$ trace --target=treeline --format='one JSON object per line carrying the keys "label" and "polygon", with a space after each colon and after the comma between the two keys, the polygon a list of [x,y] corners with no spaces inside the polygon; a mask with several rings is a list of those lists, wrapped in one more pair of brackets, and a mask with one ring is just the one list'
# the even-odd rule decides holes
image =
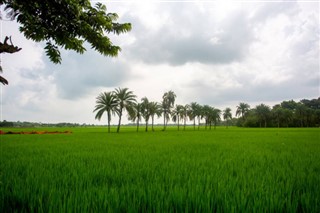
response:
{"label": "treeline", "polygon": [[6,127],[25,128],[50,127],[74,127],[89,126],[93,126],[91,125],[86,124],[70,123],[63,122],[59,123],[46,123],[32,122],[22,121],[24,122],[18,121],[10,121],[2,120],[4,121],[0,121],[0,127]]}
{"label": "treeline", "polygon": [[298,102],[292,100],[283,102],[272,107],[262,104],[256,106],[252,109],[248,103],[240,103],[236,108],[235,117],[232,117],[231,108],[228,107],[223,110],[207,105],[203,105],[193,102],[185,105],[175,104],[176,94],[172,91],[165,92],[162,98],[161,102],[149,101],[148,97],[144,97],[138,102],[137,96],[127,88],[117,88],[113,91],[105,92],[100,93],[96,100],[96,105],[94,111],[96,114],[95,118],[99,120],[106,113],[108,125],[108,132],[110,132],[110,126],[112,115],[118,115],[118,121],[117,132],[119,132],[123,115],[126,111],[129,120],[136,123],[137,131],[139,131],[141,120],[145,125],[145,131],[149,131],[149,122],[151,122],[151,130],[154,131],[154,119],[162,117],[163,121],[163,131],[165,131],[169,121],[171,120],[176,123],[178,130],[185,129],[187,125],[187,121],[191,121],[194,130],[198,129],[202,126],[206,129],[210,129],[222,124],[226,126],[233,125],[244,127],[319,127],[320,121],[320,98],[310,100],[304,99]]}
{"label": "treeline", "polygon": [[320,98],[316,99],[312,99],[310,100],[304,99],[298,102],[292,101],[294,100],[284,101],[275,105],[271,108],[270,106],[263,104],[258,105],[251,109],[249,105],[245,103],[240,103],[237,107],[236,115],[240,116],[237,122],[237,126],[252,127],[320,127]]}

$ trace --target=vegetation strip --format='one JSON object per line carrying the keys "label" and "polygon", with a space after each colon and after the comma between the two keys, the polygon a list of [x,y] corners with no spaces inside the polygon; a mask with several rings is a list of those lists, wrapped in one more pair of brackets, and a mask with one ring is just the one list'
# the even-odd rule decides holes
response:
{"label": "vegetation strip", "polygon": [[4,134],[8,135],[15,134],[70,134],[73,132],[71,131],[18,131],[20,132],[9,131],[5,132],[0,130],[0,135],[4,135]]}

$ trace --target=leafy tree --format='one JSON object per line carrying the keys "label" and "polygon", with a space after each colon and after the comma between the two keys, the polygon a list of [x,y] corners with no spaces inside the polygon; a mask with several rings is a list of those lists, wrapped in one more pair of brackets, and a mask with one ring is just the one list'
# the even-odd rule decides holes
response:
{"label": "leafy tree", "polygon": [[300,103],[297,103],[295,111],[296,118],[299,120],[300,127],[302,127],[305,125],[303,124],[307,113],[307,108],[304,104]]}
{"label": "leafy tree", "polygon": [[[93,49],[106,56],[117,56],[118,52],[121,50],[119,46],[114,45],[109,38],[107,34],[118,34],[125,33],[131,30],[131,23],[117,23],[118,15],[115,13],[107,13],[107,7],[101,3],[97,3],[92,7],[90,0],[33,0],[32,2],[24,0],[0,0],[0,5],[5,5],[5,12],[8,19],[17,21],[20,25],[19,31],[28,39],[38,42],[46,42],[45,50],[48,57],[54,63],[61,63],[61,57],[59,49],[73,50],[79,53],[84,53],[86,50],[83,45],[85,40],[89,43]],[[3,43],[0,42],[0,53],[15,53],[22,49],[12,44],[11,37],[6,37]],[[0,82],[4,84],[9,83],[1,76]],[[1,18],[3,17],[1,13]]]}
{"label": "leafy tree", "polygon": [[166,130],[166,126],[169,119],[170,111],[171,113],[171,108],[174,106],[176,95],[173,91],[170,90],[170,91],[164,93],[162,102],[162,106],[164,122],[164,126],[163,130]]}
{"label": "leafy tree", "polygon": [[96,105],[94,111],[95,112],[97,112],[95,119],[96,119],[100,120],[105,111],[106,112],[107,112],[108,127],[108,131],[110,134],[110,129],[111,115],[114,115],[117,110],[118,103],[115,96],[113,92],[102,92],[96,99]]}
{"label": "leafy tree", "polygon": [[280,106],[281,104],[281,108],[282,107],[286,109],[292,110],[296,110],[295,109],[297,105],[297,103],[295,101],[291,100],[289,101],[285,101],[281,102]]}
{"label": "leafy tree", "polygon": [[285,119],[285,109],[280,106],[282,105],[278,104],[274,106],[273,107],[271,111],[273,116],[276,120],[277,125],[278,129],[281,125],[281,124]]}
{"label": "leafy tree", "polygon": [[255,107],[255,111],[259,121],[260,127],[262,126],[262,122],[264,122],[264,127],[267,127],[267,121],[271,111],[269,106],[268,106],[264,104],[261,104]]}
{"label": "leafy tree", "polygon": [[232,117],[231,108],[227,107],[223,112],[223,118],[226,122],[226,128],[228,128],[228,121],[232,119]]}
{"label": "leafy tree", "polygon": [[118,105],[118,108],[117,113],[119,117],[118,127],[117,128],[117,132],[121,131],[120,130],[121,120],[123,113],[124,110],[126,110],[129,112],[131,111],[134,103],[136,103],[136,97],[131,90],[130,92],[128,88],[118,88],[116,89],[115,90],[115,94]]}
{"label": "leafy tree", "polygon": [[290,123],[292,123],[293,117],[293,111],[289,109],[286,109],[285,107],[283,114],[284,112],[284,121],[286,125],[286,127],[289,127]]}

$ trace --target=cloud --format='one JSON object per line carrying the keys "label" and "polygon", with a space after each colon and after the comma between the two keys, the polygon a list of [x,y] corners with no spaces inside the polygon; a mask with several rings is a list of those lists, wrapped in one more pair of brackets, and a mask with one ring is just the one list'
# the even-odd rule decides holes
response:
{"label": "cloud", "polygon": [[85,54],[81,55],[72,52],[66,53],[65,50],[63,56],[63,61],[61,65],[56,65],[50,64],[48,69],[53,71],[54,83],[57,87],[58,95],[63,98],[70,99],[76,99],[85,96],[88,91],[94,88],[101,87],[116,87],[124,81],[130,77],[130,68],[125,62],[118,58],[111,58],[105,57],[97,53],[89,49]]}
{"label": "cloud", "polygon": [[[148,22],[147,23],[135,16],[140,14],[131,14],[131,18],[134,28],[132,34],[136,39],[129,49],[128,56],[144,62],[153,64],[168,63],[175,66],[182,65],[189,62],[212,63],[229,63],[235,61],[242,60],[252,37],[252,33],[248,21],[246,13],[242,10],[238,11],[234,11],[217,23],[217,17],[209,12],[205,13],[199,8],[192,4],[167,4],[171,6],[166,11],[166,7],[157,11],[157,16],[166,20],[154,23],[157,27],[150,28]],[[176,14],[173,10],[183,11]]]}
{"label": "cloud", "polygon": [[253,108],[256,103],[276,104],[284,100],[319,97],[319,43],[320,31],[318,3],[288,2],[274,3],[266,2],[260,3],[219,1],[215,2],[178,3],[150,2],[110,2],[111,12],[119,12],[120,18],[119,22],[132,22],[133,30],[127,34],[119,36],[110,36],[114,43],[121,46],[122,51],[118,58],[104,57],[90,49],[83,55],[67,51],[62,51],[62,65],[53,65],[44,54],[42,45],[26,40],[17,31],[17,26],[6,25],[4,32],[13,35],[13,42],[23,48],[22,52],[12,55],[3,55],[2,63],[4,70],[3,74],[10,82],[10,86],[2,88],[2,107],[5,120],[30,120],[46,122],[60,122],[99,123],[94,120],[93,110],[96,96],[103,91],[110,91],[117,87],[127,87],[137,95],[139,100],[145,96],[154,101],[160,101],[164,92],[172,89],[177,95],[176,103],[185,104],[195,101],[201,104],[208,104],[221,109],[225,107],[234,107],[240,102],[248,102]]}

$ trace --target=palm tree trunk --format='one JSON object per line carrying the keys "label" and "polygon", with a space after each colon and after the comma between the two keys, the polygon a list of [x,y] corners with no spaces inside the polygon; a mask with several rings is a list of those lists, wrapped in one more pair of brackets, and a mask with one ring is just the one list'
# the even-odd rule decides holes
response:
{"label": "palm tree trunk", "polygon": [[154,131],[154,116],[152,116],[152,131]]}
{"label": "palm tree trunk", "polygon": [[194,128],[194,132],[195,130],[195,124],[196,126],[195,122],[195,118],[194,116],[194,122],[193,124]]}
{"label": "palm tree trunk", "polygon": [[139,117],[137,120],[137,133],[139,130]]}
{"label": "palm tree trunk", "polygon": [[148,132],[148,121],[146,119],[146,127],[145,131]]}
{"label": "palm tree trunk", "polygon": [[122,113],[122,109],[120,109],[119,116],[119,120],[117,129],[117,133],[119,133],[120,129],[121,121]]}
{"label": "palm tree trunk", "polygon": [[166,114],[165,111],[163,117],[164,115],[164,124],[163,131],[165,131],[166,127]]}
{"label": "palm tree trunk", "polygon": [[179,130],[179,116],[177,117],[178,125],[178,132]]}
{"label": "palm tree trunk", "polygon": [[108,133],[110,133],[110,126],[111,118],[111,114],[108,110],[107,114],[108,116]]}
{"label": "palm tree trunk", "polygon": [[186,127],[186,117],[184,120],[184,131]]}

